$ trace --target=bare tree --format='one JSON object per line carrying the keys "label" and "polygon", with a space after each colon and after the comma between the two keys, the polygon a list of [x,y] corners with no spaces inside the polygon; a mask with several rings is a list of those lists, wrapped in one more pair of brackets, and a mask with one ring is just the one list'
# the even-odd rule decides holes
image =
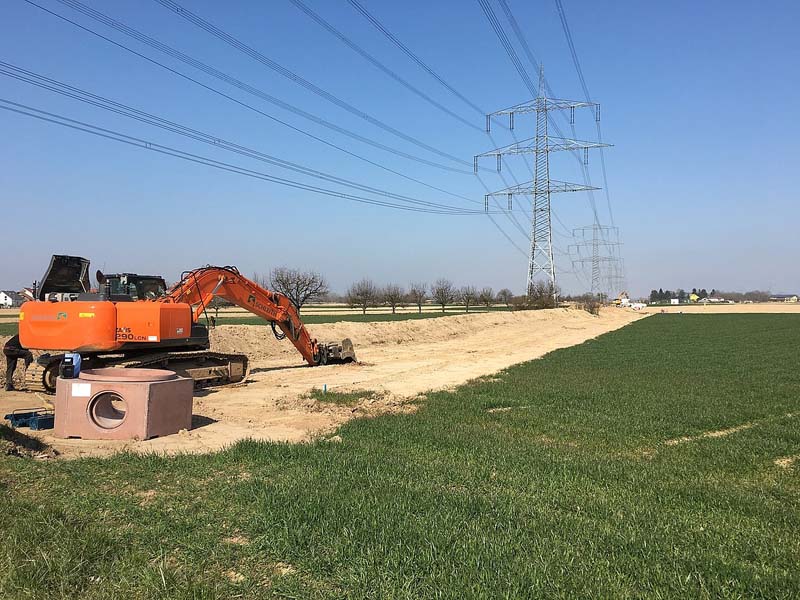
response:
{"label": "bare tree", "polygon": [[462,304],[464,304],[466,313],[468,313],[470,307],[476,303],[478,296],[478,292],[474,286],[463,286],[460,290],[458,294]]}
{"label": "bare tree", "polygon": [[441,278],[434,283],[431,288],[431,295],[436,304],[440,305],[444,314],[447,305],[453,303],[456,298],[456,290],[451,281]]}
{"label": "bare tree", "polygon": [[416,282],[418,283],[411,283],[409,287],[409,297],[412,303],[416,304],[418,308],[418,311],[421,315],[422,309],[422,305],[427,297],[427,283]]}
{"label": "bare tree", "polygon": [[391,307],[393,315],[394,313],[395,315],[397,306],[403,306],[405,299],[405,292],[403,288],[396,284],[387,284],[380,292],[380,298],[383,303]]}
{"label": "bare tree", "polygon": [[326,295],[329,291],[329,286],[322,275],[313,271],[302,271],[285,267],[274,268],[270,273],[270,279],[269,288],[286,296],[299,311],[303,305],[312,300],[318,299]]}
{"label": "bare tree", "polygon": [[362,314],[366,313],[367,308],[376,306],[379,299],[379,290],[372,280],[366,278],[353,284],[347,289],[346,296],[348,305],[352,307],[357,307],[362,309]]}
{"label": "bare tree", "polygon": [[503,303],[508,308],[513,298],[513,293],[507,288],[503,288],[498,292],[497,297],[497,301]]}
{"label": "bare tree", "polygon": [[478,301],[482,304],[488,308],[490,308],[494,301],[494,293],[492,287],[483,287],[478,296]]}
{"label": "bare tree", "polygon": [[530,286],[526,303],[529,308],[540,309],[554,308],[558,306],[556,298],[558,294],[558,289],[554,286],[552,282],[540,281],[533,282]]}
{"label": "bare tree", "polygon": [[260,286],[267,288],[271,286],[268,277],[256,271],[251,275],[251,280]]}

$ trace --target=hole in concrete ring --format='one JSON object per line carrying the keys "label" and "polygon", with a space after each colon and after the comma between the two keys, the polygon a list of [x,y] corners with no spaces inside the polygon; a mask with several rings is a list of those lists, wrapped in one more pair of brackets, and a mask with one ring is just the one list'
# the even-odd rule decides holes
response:
{"label": "hole in concrete ring", "polygon": [[118,394],[114,392],[101,392],[92,399],[89,406],[89,413],[91,421],[96,425],[104,429],[114,429],[120,426],[124,422],[127,412],[127,405],[124,399]]}

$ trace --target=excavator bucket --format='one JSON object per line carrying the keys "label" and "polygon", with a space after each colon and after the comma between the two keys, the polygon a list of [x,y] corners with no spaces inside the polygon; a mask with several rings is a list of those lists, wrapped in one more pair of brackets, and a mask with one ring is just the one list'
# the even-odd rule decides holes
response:
{"label": "excavator bucket", "polygon": [[320,364],[339,363],[344,363],[355,362],[356,358],[352,342],[348,337],[340,343],[334,342],[321,343],[320,346],[323,351]]}

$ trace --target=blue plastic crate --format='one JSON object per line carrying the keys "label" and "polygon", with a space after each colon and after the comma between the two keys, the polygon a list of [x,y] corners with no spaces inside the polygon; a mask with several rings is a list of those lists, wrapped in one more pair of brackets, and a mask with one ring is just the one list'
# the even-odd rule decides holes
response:
{"label": "blue plastic crate", "polygon": [[54,426],[54,411],[46,409],[20,409],[4,416],[4,418],[9,421],[12,428],[27,427],[33,430],[39,430],[52,429]]}

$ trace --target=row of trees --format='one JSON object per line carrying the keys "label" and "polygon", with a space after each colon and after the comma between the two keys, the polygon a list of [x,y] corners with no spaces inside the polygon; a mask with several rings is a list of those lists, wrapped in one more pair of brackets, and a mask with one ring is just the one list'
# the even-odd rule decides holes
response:
{"label": "row of trees", "polygon": [[769,300],[770,292],[757,290],[746,292],[726,292],[713,289],[709,292],[704,288],[693,288],[690,293],[680,288],[675,291],[661,289],[650,291],[650,303],[664,302],[668,302],[673,299],[677,299],[681,302],[686,302],[693,293],[700,300],[707,298],[721,298],[738,302],[745,301],[761,302]]}
{"label": "row of trees", "polygon": [[[652,290],[650,294],[650,302],[667,302],[673,299],[677,299],[684,303],[689,298],[690,293],[680,288],[675,291],[660,289],[658,290]],[[703,289],[692,288],[691,294],[697,295],[699,299],[715,296],[716,290],[712,289],[710,296],[704,287]]]}
{"label": "row of trees", "polygon": [[398,307],[413,305],[417,307],[418,312],[422,313],[422,306],[429,300],[440,307],[443,313],[448,305],[457,304],[464,305],[466,312],[477,304],[488,307],[497,302],[509,306],[513,297],[512,291],[504,288],[495,294],[491,287],[485,287],[479,290],[473,286],[456,287],[450,280],[442,278],[429,285],[423,282],[414,282],[410,284],[407,291],[399,284],[389,284],[380,288],[371,279],[365,278],[351,285],[345,295],[345,301],[349,306],[361,309],[364,315],[369,307],[389,306],[394,314]]}
{"label": "row of trees", "polygon": [[490,306],[496,302],[509,306],[513,298],[512,292],[505,288],[495,294],[491,287],[485,287],[479,290],[473,286],[456,287],[450,280],[442,278],[429,285],[423,282],[410,283],[407,290],[401,285],[393,283],[380,287],[367,277],[351,285],[343,297],[332,294],[325,278],[318,272],[280,267],[272,270],[267,277],[256,273],[251,278],[258,284],[285,295],[299,310],[305,304],[315,301],[342,301],[355,308],[360,308],[364,314],[368,308],[380,306],[389,306],[394,314],[398,307],[415,306],[421,314],[423,305],[430,301],[441,307],[443,313],[447,305],[458,304],[463,305],[466,311],[477,305]]}

